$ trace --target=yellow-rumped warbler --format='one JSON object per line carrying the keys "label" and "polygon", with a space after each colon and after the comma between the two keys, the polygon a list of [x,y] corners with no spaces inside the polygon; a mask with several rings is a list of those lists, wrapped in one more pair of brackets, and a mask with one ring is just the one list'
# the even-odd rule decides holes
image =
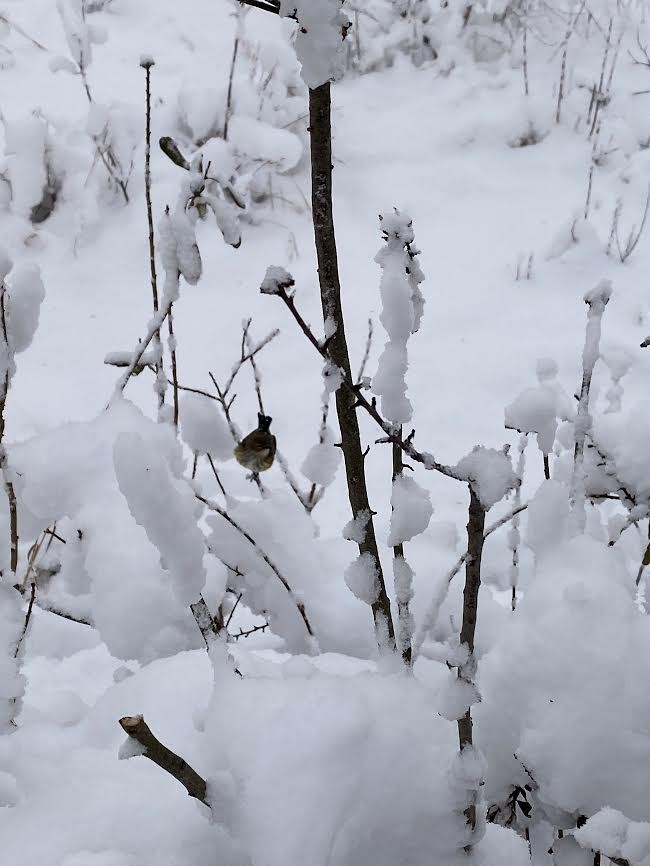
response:
{"label": "yellow-rumped warbler", "polygon": [[273,464],[276,452],[276,437],[270,433],[270,426],[272,418],[258,412],[258,427],[243,438],[241,442],[234,448],[234,456],[240,464],[255,474],[269,469]]}

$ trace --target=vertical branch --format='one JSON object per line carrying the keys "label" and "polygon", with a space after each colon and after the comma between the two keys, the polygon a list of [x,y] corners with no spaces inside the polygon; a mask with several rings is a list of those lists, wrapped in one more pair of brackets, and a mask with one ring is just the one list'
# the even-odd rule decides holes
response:
{"label": "vertical branch", "polygon": [[[151,58],[143,58],[140,64],[145,71],[146,123],[145,136],[145,194],[148,229],[148,238],[153,311],[155,316],[159,309],[159,302],[155,253],[155,240],[151,191],[151,172],[150,168],[151,152],[151,67],[155,64]],[[153,336],[154,349],[156,356],[155,366],[156,380],[155,390],[157,394],[159,412],[164,405],[165,400],[166,380],[163,364],[163,353],[159,327]]]}
{"label": "vertical branch", "polygon": [[224,124],[223,137],[224,141],[228,141],[229,124],[232,112],[232,103],[233,83],[242,31],[245,9],[240,3],[236,15],[237,19],[236,30],[231,60],[224,118]]}
{"label": "vertical branch", "polygon": [[[322,308],[324,320],[336,329],[329,340],[328,354],[334,364],[342,370],[346,379],[351,382],[351,369],[344,325],[332,204],[331,101],[331,91],[329,82],[309,90],[311,171],[312,181],[312,210]],[[346,472],[349,500],[354,518],[363,513],[371,515],[365,526],[364,537],[359,544],[359,554],[369,553],[375,565],[379,586],[378,596],[372,607],[378,643],[395,647],[395,637],[390,604],[380,560],[366,485],[364,461],[357,416],[355,392],[341,386],[336,392],[336,403]]]}
{"label": "vertical branch", "polygon": [[588,219],[591,201],[593,185],[593,179],[598,157],[598,146],[600,138],[601,124],[600,118],[598,119],[593,139],[590,166],[588,178],[588,188],[585,203],[584,216],[585,220]]}
{"label": "vertical branch", "polygon": [[6,356],[4,360],[6,365],[0,386],[0,472],[8,501],[10,524],[10,566],[11,574],[15,577],[18,566],[18,531],[17,504],[14,488],[8,472],[7,457],[4,442],[6,401],[8,396],[11,374],[12,355],[8,337],[5,296],[6,292],[4,281],[0,281],[0,329],[5,347]]}
{"label": "vertical branch", "polygon": [[[479,592],[481,581],[481,564],[484,542],[485,520],[486,511],[472,485],[470,484],[470,494],[469,515],[467,527],[468,539],[468,546],[466,562],[466,578],[463,599],[463,614],[460,638],[461,646],[467,650],[467,660],[458,670],[458,678],[471,684],[474,673],[475,665],[474,654]],[[458,722],[459,747],[461,752],[473,748],[473,725],[470,706]],[[469,827],[474,831],[477,821],[476,799],[474,798],[468,805],[464,813]]]}
{"label": "vertical branch", "polygon": [[[402,542],[393,547],[394,565],[395,593],[398,609],[398,645],[405,665],[410,668],[412,661],[412,647],[413,625],[409,604],[413,594],[412,583],[412,573],[404,555],[404,546]],[[403,472],[404,467],[402,449],[393,441],[392,446],[392,477],[393,483]],[[402,432],[401,425],[398,432],[401,438]]]}
{"label": "vertical branch", "polygon": [[177,350],[173,324],[173,314],[172,305],[170,305],[169,313],[167,319],[168,323],[169,343],[169,347],[171,360],[173,399],[173,425],[178,428],[179,418],[179,387],[177,365]]}
{"label": "vertical branch", "polygon": [[523,38],[523,67],[524,89],[527,98],[529,95],[529,85],[528,62],[528,28],[527,9],[524,13]]}
{"label": "vertical branch", "polygon": [[[511,610],[515,612],[517,600],[517,586],[519,582],[520,540],[520,514],[516,513],[513,518],[511,528],[508,534],[508,545],[511,551],[510,581],[511,585]],[[524,433],[520,438],[518,449],[518,458],[516,472],[520,482],[515,489],[514,500],[515,509],[521,506],[521,494],[525,464],[525,452],[528,440],[528,436]],[[545,478],[550,479],[550,472],[546,475],[548,468],[548,455],[544,453]]]}
{"label": "vertical branch", "polygon": [[567,66],[568,48],[570,39],[585,6],[587,0],[583,0],[578,10],[573,18],[569,23],[564,38],[558,94],[558,98],[556,112],[556,124],[560,124],[562,104],[565,94],[565,87]]}

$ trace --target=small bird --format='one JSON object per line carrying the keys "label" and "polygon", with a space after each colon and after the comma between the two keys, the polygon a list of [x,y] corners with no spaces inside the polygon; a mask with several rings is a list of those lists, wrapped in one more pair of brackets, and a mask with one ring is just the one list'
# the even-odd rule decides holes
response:
{"label": "small bird", "polygon": [[243,438],[241,442],[234,448],[234,456],[241,465],[250,470],[255,475],[262,471],[268,470],[273,464],[276,452],[276,437],[270,433],[271,417],[258,412],[258,427]]}

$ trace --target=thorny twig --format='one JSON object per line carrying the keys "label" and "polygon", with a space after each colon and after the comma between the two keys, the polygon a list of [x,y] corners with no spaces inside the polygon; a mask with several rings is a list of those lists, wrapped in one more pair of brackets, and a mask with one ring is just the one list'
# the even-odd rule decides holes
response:
{"label": "thorny twig", "polygon": [[256,625],[247,630],[240,629],[239,633],[229,635],[229,638],[235,641],[239,640],[241,638],[247,638],[256,633],[260,632],[264,633],[269,627],[269,623],[266,622],[262,624]]}

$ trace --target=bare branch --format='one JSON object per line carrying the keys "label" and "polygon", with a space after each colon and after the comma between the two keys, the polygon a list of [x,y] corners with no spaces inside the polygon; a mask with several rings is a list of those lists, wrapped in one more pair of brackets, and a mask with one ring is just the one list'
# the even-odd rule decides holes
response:
{"label": "bare branch", "polygon": [[140,748],[139,753],[150,760],[178,781],[187,791],[188,795],[211,807],[207,799],[207,783],[185,760],[167,748],[154,736],[142,715],[121,717],[119,724],[130,739],[136,742]]}
{"label": "bare branch", "polygon": [[14,652],[14,658],[18,658],[20,653],[21,648],[28,631],[30,623],[36,595],[36,582],[32,580],[30,592],[30,597],[22,630]]}
{"label": "bare branch", "polygon": [[[147,215],[150,275],[153,311],[155,315],[159,308],[159,301],[155,255],[155,239],[151,190],[151,67],[153,61],[142,64],[145,71],[145,166],[144,170],[146,211]],[[163,365],[163,352],[159,328],[153,336],[154,352],[156,358],[154,366],[156,375],[155,390],[157,394],[159,411],[164,405],[166,382]]]}

